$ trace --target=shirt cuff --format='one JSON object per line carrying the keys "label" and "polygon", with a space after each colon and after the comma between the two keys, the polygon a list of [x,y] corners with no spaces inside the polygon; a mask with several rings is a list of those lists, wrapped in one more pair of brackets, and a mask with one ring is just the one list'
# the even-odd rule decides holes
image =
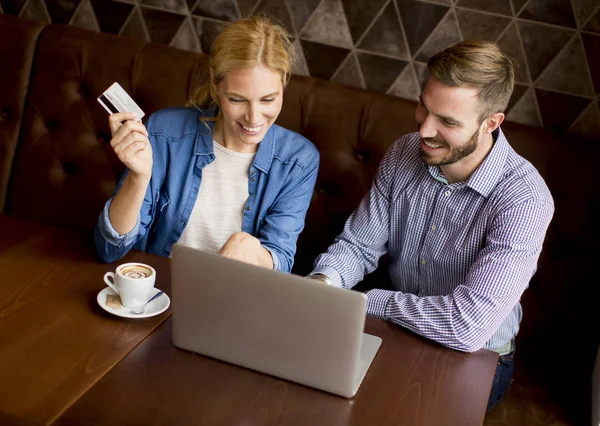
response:
{"label": "shirt cuff", "polygon": [[280,262],[278,256],[275,251],[264,245],[261,246],[266,249],[271,255],[273,263],[273,270],[280,271]]}
{"label": "shirt cuff", "polygon": [[329,266],[324,266],[316,268],[308,275],[315,274],[322,274],[327,276],[331,280],[332,286],[345,288],[340,275],[333,267]]}
{"label": "shirt cuff", "polygon": [[134,242],[139,232],[140,215],[139,215],[135,226],[129,233],[121,235],[113,228],[109,218],[109,209],[113,199],[112,197],[105,205],[103,210],[99,218],[99,227],[102,234],[107,242],[117,247],[121,245],[128,246]]}
{"label": "shirt cuff", "polygon": [[375,317],[381,319],[385,319],[387,315],[387,308],[390,301],[394,296],[395,292],[394,291],[378,289],[374,289],[366,292],[367,298],[367,308],[366,306],[367,315]]}

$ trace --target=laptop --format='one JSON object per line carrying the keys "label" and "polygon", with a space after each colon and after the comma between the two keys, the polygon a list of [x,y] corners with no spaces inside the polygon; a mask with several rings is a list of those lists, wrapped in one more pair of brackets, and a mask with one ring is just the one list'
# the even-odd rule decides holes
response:
{"label": "laptop", "polygon": [[381,338],[363,333],[366,311],[366,296],[360,292],[333,287],[296,275],[265,269],[185,246],[174,244],[172,251],[172,309],[173,343],[177,347],[220,360],[348,398],[355,395],[381,344]]}

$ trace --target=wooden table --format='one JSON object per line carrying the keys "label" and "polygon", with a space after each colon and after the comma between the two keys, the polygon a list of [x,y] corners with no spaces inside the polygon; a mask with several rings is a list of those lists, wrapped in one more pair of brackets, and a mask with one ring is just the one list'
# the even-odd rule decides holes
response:
{"label": "wooden table", "polygon": [[355,398],[349,400],[175,348],[171,341],[171,323],[170,318],[147,338],[66,412],[58,421],[56,425],[208,425],[285,425],[289,426],[396,425],[465,426],[482,424],[497,358],[495,352],[483,351],[470,355],[450,350],[383,321],[367,318],[366,332],[382,337],[383,343]]}
{"label": "wooden table", "polygon": [[[497,358],[496,354],[488,351],[466,354],[447,349],[396,326],[371,318],[367,319],[366,332],[382,337],[383,343],[356,397],[349,400],[175,348],[172,344],[169,311],[154,318],[129,320],[106,314],[96,303],[96,295],[104,286],[102,275],[116,266],[102,264],[97,260],[90,235],[50,228],[0,214],[0,424],[115,425],[378,425],[478,425],[482,423]],[[122,260],[150,263],[157,269],[157,286],[170,294],[170,260],[134,251]]]}
{"label": "wooden table", "polygon": [[[128,320],[110,315],[101,309],[96,302],[97,293],[104,288],[103,274],[116,266],[100,263],[95,255],[92,236],[46,227],[5,215],[0,215],[0,424],[50,424],[56,419],[161,323],[168,317],[170,311],[153,318]],[[141,253],[130,253],[123,261],[138,261],[153,265],[157,271],[157,287],[170,292],[170,263],[168,259]]]}

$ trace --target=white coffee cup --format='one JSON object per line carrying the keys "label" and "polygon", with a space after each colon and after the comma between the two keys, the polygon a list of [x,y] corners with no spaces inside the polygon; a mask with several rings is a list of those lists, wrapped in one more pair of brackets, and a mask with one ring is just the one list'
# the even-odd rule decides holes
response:
{"label": "white coffee cup", "polygon": [[116,272],[107,272],[104,276],[105,283],[119,295],[121,300],[121,304],[128,308],[136,308],[145,304],[148,300],[155,283],[156,275],[156,271],[151,266],[144,264],[135,262],[120,265],[116,268]]}

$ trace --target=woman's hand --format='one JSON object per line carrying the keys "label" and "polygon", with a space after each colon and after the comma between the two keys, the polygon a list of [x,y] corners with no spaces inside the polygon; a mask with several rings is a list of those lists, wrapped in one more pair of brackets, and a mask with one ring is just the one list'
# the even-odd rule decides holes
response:
{"label": "woman's hand", "polygon": [[144,125],[140,122],[133,121],[135,114],[126,112],[109,115],[109,124],[112,136],[110,143],[114,151],[120,160],[130,171],[134,176],[149,179],[151,175],[153,162],[152,157],[152,148],[148,138],[148,133]]}
{"label": "woman's hand", "polygon": [[245,232],[236,232],[230,236],[219,252],[222,256],[240,261],[269,269],[273,269],[273,261],[270,252],[263,247],[258,239],[251,235]]}

